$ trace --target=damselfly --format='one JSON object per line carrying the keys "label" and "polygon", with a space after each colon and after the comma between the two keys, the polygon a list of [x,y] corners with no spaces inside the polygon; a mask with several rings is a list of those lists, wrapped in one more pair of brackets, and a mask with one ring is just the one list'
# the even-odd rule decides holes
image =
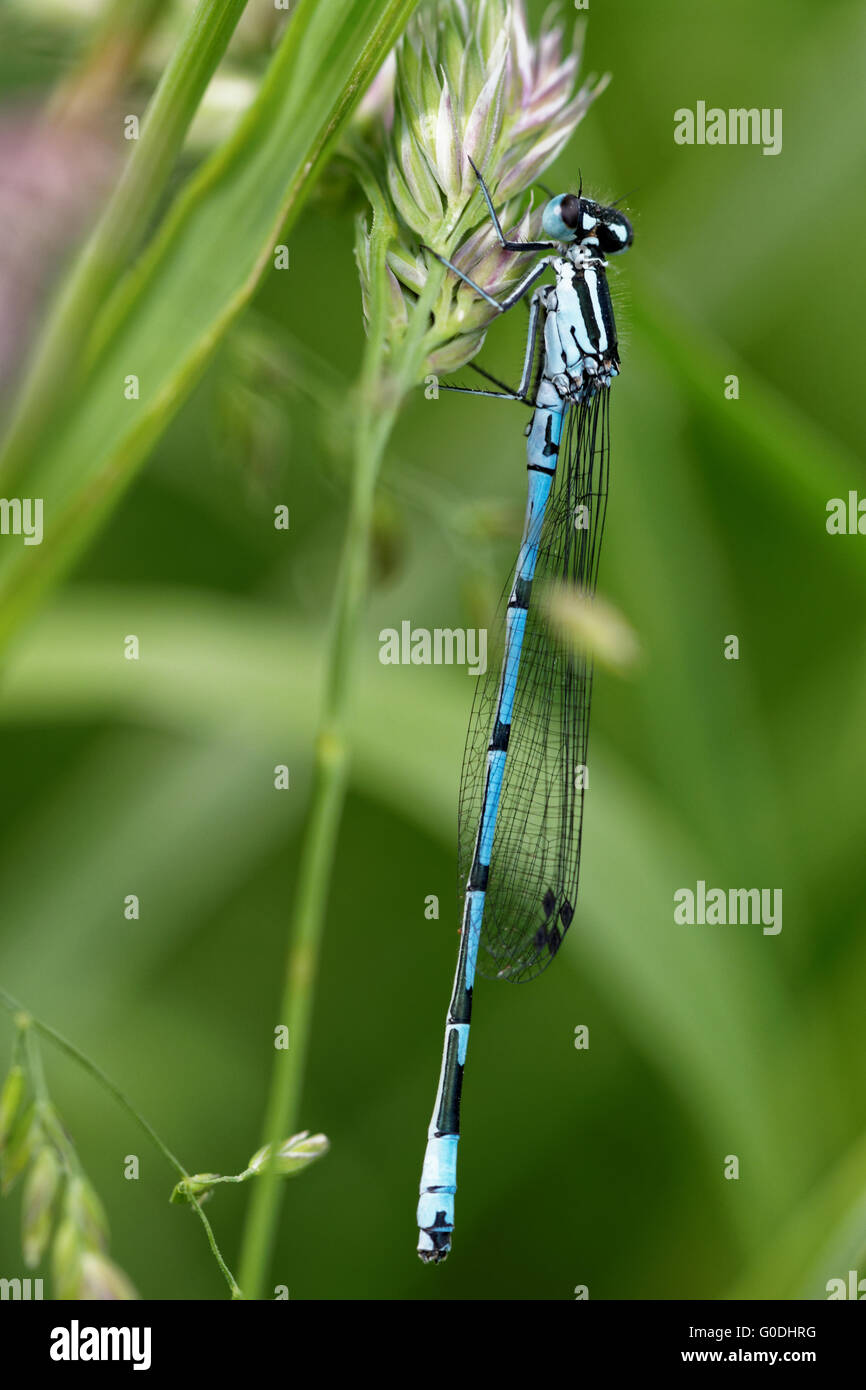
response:
{"label": "damselfly", "polygon": [[566,584],[587,595],[595,589],[607,496],[609,455],[608,390],[620,367],[604,256],[624,250],[632,243],[632,226],[619,210],[570,193],[553,198],[543,210],[542,229],[550,241],[511,243],[504,235],[484,181],[475,171],[501,246],[517,255],[547,252],[502,301],[496,301],[449,261],[444,264],[501,313],[518,303],[550,267],[556,282],[536,289],[530,299],[529,330],[521,380],[517,390],[469,392],[529,403],[533,411],[527,434],[528,499],[524,530],[514,576],[503,598],[503,657],[476,691],[464,758],[459,813],[460,872],[465,894],[457,969],[447,1018],[440,1078],[421,1177],[418,1252],[424,1262],[439,1262],[449,1253],[453,1225],[461,1094],[476,970],[498,979],[525,981],[540,973],[556,953],[573,918],[577,896],[592,673],[591,662],[554,640],[544,614],[539,587]]}

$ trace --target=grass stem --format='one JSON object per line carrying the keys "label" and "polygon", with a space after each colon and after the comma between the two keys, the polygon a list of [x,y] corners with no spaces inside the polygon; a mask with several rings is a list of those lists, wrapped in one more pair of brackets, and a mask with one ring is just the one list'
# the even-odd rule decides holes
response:
{"label": "grass stem", "polygon": [[[349,769],[348,721],[351,709],[354,647],[366,600],[373,506],[381,464],[403,400],[422,375],[425,352],[424,335],[445,274],[441,267],[434,268],[415,306],[397,359],[386,360],[387,297],[385,259],[389,237],[387,223],[374,221],[372,254],[377,266],[367,345],[358,389],[359,409],[350,507],[333,605],[322,715],[316,742],[312,802],[302,849],[278,1021],[289,1026],[289,1048],[275,1054],[261,1142],[271,1144],[273,1152],[298,1126],[319,955]],[[281,1189],[273,1164],[266,1166],[251,1195],[241,1249],[239,1279],[247,1299],[260,1299],[276,1235]]]}
{"label": "grass stem", "polygon": [[[97,1064],[55,1029],[35,1016],[4,990],[0,989],[0,1007],[17,1019],[26,1019],[28,1028],[44,1037],[73,1060],[101,1086],[129,1115],[171,1166],[184,1178],[190,1178],[187,1170],[128,1098]],[[243,1297],[238,1284],[224,1260],[209,1222],[195,1197],[190,1197],[190,1205],[195,1209],[204,1229],[210,1248],[235,1301]],[[41,1076],[41,1063],[37,1075]]]}

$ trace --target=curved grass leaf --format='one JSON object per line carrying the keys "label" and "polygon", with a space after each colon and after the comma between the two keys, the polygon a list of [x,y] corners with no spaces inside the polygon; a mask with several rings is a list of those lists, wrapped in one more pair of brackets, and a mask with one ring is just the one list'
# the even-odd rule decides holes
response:
{"label": "curved grass leaf", "polygon": [[[811,1167],[808,1140],[778,1081],[790,1064],[798,1023],[793,1001],[766,951],[742,935],[716,936],[673,925],[671,893],[690,862],[704,863],[711,879],[717,851],[652,784],[627,768],[597,738],[596,765],[604,770],[595,789],[583,902],[588,929],[568,954],[572,964],[595,979],[616,1009],[623,1009],[632,1038],[692,1107],[705,1137],[722,1153],[724,1141],[747,1152],[752,1173],[741,1217],[747,1225],[759,1207],[777,1220],[801,1176],[782,1154],[799,1146],[806,1171]],[[316,633],[287,630],[280,615],[254,614],[247,604],[142,593],[118,597],[87,590],[69,594],[35,626],[10,663],[0,704],[0,717],[8,721],[118,714],[157,728],[245,744],[265,766],[274,748],[292,750],[292,764],[300,770],[313,738],[319,668]],[[359,672],[359,707],[354,777],[357,784],[450,845],[464,706],[455,685],[442,686],[424,710],[376,661]],[[149,649],[133,688],[115,652],[116,637],[133,606],[141,629],[150,632]],[[832,1112],[835,1099],[814,1086],[814,1104]],[[417,740],[419,718],[429,737]],[[42,907],[38,920],[54,920]]]}
{"label": "curved grass leaf", "polygon": [[[5,547],[0,569],[0,642],[4,641],[41,596],[70,566],[112,507],[202,371],[224,332],[248,301],[272,257],[274,245],[294,219],[337,135],[414,7],[415,0],[301,0],[257,98],[227,146],[204,166],[180,197],[137,268],[119,288],[93,326],[85,356],[86,376],[72,404],[16,474],[16,494],[44,499],[44,540],[40,546]],[[137,378],[138,397],[130,399],[129,378]]]}
{"label": "curved grass leaf", "polygon": [[[247,0],[200,0],[163,74],[144,117],[140,139],[133,144],[131,154],[105,210],[62,289],[20,393],[0,463],[7,492],[16,485],[16,476],[40,447],[69,396],[79,385],[80,357],[99,309],[143,238],[149,220],[163,192],[199,103],[245,8]],[[156,7],[148,0],[137,17],[128,13],[123,22],[133,30],[146,28]],[[110,22],[109,42],[122,43]],[[87,72],[79,80],[86,86]]]}

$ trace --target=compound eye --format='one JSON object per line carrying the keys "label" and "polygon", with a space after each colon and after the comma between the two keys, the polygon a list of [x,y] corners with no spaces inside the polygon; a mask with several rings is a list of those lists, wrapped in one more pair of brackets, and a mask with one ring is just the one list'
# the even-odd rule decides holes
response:
{"label": "compound eye", "polygon": [[567,194],[560,200],[559,213],[566,226],[573,230],[578,230],[581,222],[582,208],[582,199],[572,194]]}
{"label": "compound eye", "polygon": [[580,200],[573,195],[565,194],[554,198],[545,207],[542,220],[542,226],[545,234],[556,241],[568,243],[575,241],[575,231],[580,215]]}

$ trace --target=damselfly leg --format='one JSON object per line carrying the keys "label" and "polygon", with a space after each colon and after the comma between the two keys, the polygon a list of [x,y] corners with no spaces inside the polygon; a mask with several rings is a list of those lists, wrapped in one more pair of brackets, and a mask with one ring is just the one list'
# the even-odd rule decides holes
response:
{"label": "damselfly leg", "polygon": [[443,384],[440,389],[471,395],[516,401],[530,405],[535,405],[540,368],[536,373],[536,380],[533,384],[533,365],[536,359],[541,310],[541,296],[537,294],[531,298],[527,340],[523,367],[520,382],[516,390],[512,390],[484,369],[474,364],[470,364],[478,373],[498,386],[503,387],[502,391],[494,391]]}
{"label": "damselfly leg", "polygon": [[501,246],[506,250],[518,252],[536,252],[544,250],[558,250],[558,244],[552,241],[526,243],[510,241],[504,234],[493,204],[491,196],[483,177],[470,157],[469,162],[476,176]]}
{"label": "damselfly leg", "polygon": [[[545,271],[550,262],[546,257],[536,264],[505,298],[498,300],[477,284],[474,280],[451,261],[428,247],[423,248],[477,293],[483,300],[500,313],[505,313],[520,301]],[[528,249],[523,246],[518,249]]]}

